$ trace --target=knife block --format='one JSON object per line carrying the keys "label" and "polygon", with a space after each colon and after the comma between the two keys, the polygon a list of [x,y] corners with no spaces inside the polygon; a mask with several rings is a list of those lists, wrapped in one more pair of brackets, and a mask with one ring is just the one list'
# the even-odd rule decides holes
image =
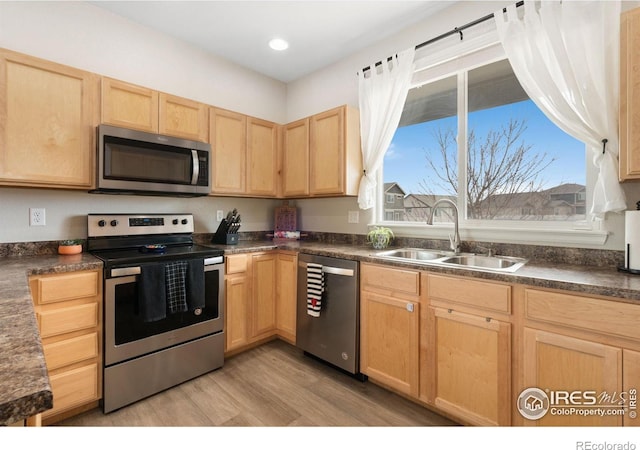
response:
{"label": "knife block", "polygon": [[212,239],[213,243],[228,245],[238,245],[239,233],[230,233],[229,231],[232,224],[228,223],[226,219],[222,219],[218,228]]}

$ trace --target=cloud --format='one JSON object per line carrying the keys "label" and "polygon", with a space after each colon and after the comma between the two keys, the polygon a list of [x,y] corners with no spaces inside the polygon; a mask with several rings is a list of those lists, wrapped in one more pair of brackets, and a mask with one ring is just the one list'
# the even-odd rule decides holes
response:
{"label": "cloud", "polygon": [[396,147],[394,143],[391,143],[385,154],[384,160],[393,160],[401,158],[401,153],[396,150]]}

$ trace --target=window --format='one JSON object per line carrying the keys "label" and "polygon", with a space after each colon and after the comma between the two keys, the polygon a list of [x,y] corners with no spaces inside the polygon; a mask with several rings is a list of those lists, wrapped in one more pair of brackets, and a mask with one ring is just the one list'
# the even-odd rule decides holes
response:
{"label": "window", "polygon": [[[400,123],[384,161],[382,172],[385,185],[395,182],[405,193],[405,205],[414,209],[394,220],[425,222],[425,212],[440,198],[450,198],[459,205],[461,221],[556,222],[585,221],[586,203],[586,170],[585,145],[563,132],[542,113],[522,89],[506,59],[499,59],[440,76],[409,91]],[[433,222],[451,222],[452,209],[438,207]],[[420,208],[424,214],[415,213]]]}

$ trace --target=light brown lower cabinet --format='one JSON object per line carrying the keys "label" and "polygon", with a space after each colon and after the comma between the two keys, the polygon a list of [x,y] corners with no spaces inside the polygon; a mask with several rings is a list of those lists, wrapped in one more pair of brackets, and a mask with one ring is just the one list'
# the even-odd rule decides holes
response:
{"label": "light brown lower cabinet", "polygon": [[524,365],[524,385],[530,387],[535,387],[544,391],[548,394],[574,393],[573,397],[556,400],[552,399],[548,412],[542,417],[536,420],[525,420],[525,425],[538,426],[621,426],[623,422],[623,415],[585,415],[577,413],[577,408],[586,412],[592,408],[585,407],[592,401],[584,395],[591,392],[595,396],[605,393],[618,396],[623,390],[623,352],[620,348],[550,332],[525,327],[524,334],[523,357]]}
{"label": "light brown lower cabinet", "polygon": [[102,284],[101,271],[97,270],[84,271],[33,276],[29,280],[36,316],[43,345],[43,349],[53,395],[53,409],[43,412],[41,416],[44,423],[53,423],[84,407],[93,407],[101,397],[101,336]]}
{"label": "light brown lower cabinet", "polygon": [[276,279],[276,327],[278,336],[294,345],[296,341],[296,319],[297,297],[297,276],[298,258],[296,252],[279,251],[277,256]]}
{"label": "light brown lower cabinet", "polygon": [[290,342],[295,343],[295,322],[297,254],[293,252],[268,251],[252,253],[233,254],[226,256],[225,299],[225,353],[236,352],[279,335]]}
{"label": "light brown lower cabinet", "polygon": [[417,398],[419,394],[419,340],[420,318],[420,272],[377,265],[361,263],[360,270],[361,283],[360,302],[360,370],[371,379],[404,394]]}
{"label": "light brown lower cabinet", "polygon": [[431,353],[430,363],[427,368],[432,387],[431,396],[433,404],[441,410],[470,424],[479,425],[503,426],[511,423],[510,393],[511,375],[511,324],[494,319],[455,311],[451,309],[430,308],[429,326],[432,345],[429,349]]}

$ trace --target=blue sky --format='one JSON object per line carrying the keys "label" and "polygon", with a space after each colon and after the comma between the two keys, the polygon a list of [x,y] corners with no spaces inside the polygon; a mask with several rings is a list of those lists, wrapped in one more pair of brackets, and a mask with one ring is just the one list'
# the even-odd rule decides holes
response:
{"label": "blue sky", "polygon": [[[469,127],[474,128],[478,137],[483,137],[490,129],[496,129],[501,123],[507,123],[511,117],[520,120],[526,120],[526,129],[521,138],[522,142],[533,147],[531,152],[544,153],[556,159],[544,174],[545,188],[564,183],[574,183],[585,184],[586,168],[585,145],[565,133],[554,125],[535,105],[531,100],[525,101],[479,111],[470,114]],[[384,160],[384,182],[398,182],[406,193],[424,193],[419,186],[420,180],[428,180],[435,177],[425,158],[426,152],[432,149],[439,153],[431,132],[440,127],[444,129],[455,129],[457,117],[451,117],[430,122],[399,128],[396,133]],[[444,192],[434,192],[439,194]]]}

